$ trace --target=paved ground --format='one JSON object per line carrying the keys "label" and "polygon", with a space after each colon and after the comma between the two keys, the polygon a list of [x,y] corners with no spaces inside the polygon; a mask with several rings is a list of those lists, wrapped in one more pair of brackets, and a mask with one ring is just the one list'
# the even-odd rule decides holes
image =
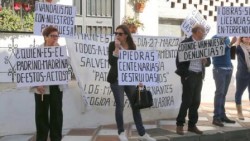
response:
{"label": "paved ground", "polygon": [[[175,132],[175,119],[166,119],[158,120],[154,121],[144,122],[144,125],[147,130],[147,133],[154,137],[159,141],[168,141],[172,140],[185,141],[192,140],[196,141],[203,140],[210,140],[216,141],[216,140],[220,141],[225,140],[229,141],[240,140],[245,141],[249,140],[250,128],[250,112],[249,114],[250,105],[248,101],[243,101],[243,112],[245,117],[244,121],[237,119],[236,111],[234,102],[226,102],[227,116],[232,119],[236,120],[236,124],[225,124],[225,127],[217,127],[211,124],[212,120],[213,112],[213,103],[202,103],[199,110],[199,119],[198,126],[203,132],[204,130],[204,135],[200,136],[187,132],[184,136],[177,135]],[[63,137],[62,141],[118,141],[116,126],[114,125],[103,125],[96,128],[88,128],[76,129],[64,130],[63,133],[64,137]],[[17,135],[0,137],[0,141],[35,141],[35,133],[23,135]],[[128,136],[130,141],[137,141],[138,134],[137,133],[135,127],[133,123],[128,123],[130,124],[126,124],[126,132]],[[212,135],[214,139],[211,138]]]}

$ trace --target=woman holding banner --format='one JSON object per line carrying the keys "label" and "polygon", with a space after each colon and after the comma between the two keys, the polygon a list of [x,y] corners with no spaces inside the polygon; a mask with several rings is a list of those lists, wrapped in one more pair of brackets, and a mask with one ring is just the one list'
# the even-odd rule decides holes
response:
{"label": "woman holding banner", "polygon": [[[111,89],[113,93],[116,104],[115,111],[115,117],[120,141],[128,141],[128,139],[125,133],[124,128],[123,114],[124,106],[124,92],[125,92],[131,104],[132,95],[135,91],[136,90],[136,86],[124,86],[118,85],[118,74],[117,63],[119,56],[119,50],[136,50],[136,46],[133,40],[130,32],[127,26],[125,25],[120,25],[116,28],[115,37],[115,41],[114,41],[109,44],[109,56],[108,61],[111,66],[111,67],[108,74],[107,80],[110,84]],[[148,135],[145,131],[145,129],[143,125],[141,116],[140,111],[139,109],[133,108],[133,106],[130,107],[132,107],[133,117],[138,133],[140,136],[140,138],[149,141],[156,141],[156,140]]]}
{"label": "woman holding banner", "polygon": [[244,120],[244,117],[242,113],[242,107],[241,102],[242,96],[246,88],[248,88],[249,97],[250,99],[250,37],[240,37],[238,43],[238,45],[236,49],[237,57],[237,63],[236,82],[236,88],[235,99],[238,116],[238,117],[240,120]]}
{"label": "woman holding banner", "polygon": [[[64,85],[50,85],[48,86],[39,86],[33,87],[32,86],[31,91],[35,93],[35,113],[36,131],[37,129],[36,137],[36,141],[47,141],[49,131],[50,133],[50,140],[53,141],[61,141],[62,137],[62,133],[63,117],[62,107],[63,89]],[[59,33],[58,29],[52,26],[48,26],[48,27],[44,29],[42,34],[44,38],[44,44],[40,47],[48,47],[59,46],[58,41]]]}

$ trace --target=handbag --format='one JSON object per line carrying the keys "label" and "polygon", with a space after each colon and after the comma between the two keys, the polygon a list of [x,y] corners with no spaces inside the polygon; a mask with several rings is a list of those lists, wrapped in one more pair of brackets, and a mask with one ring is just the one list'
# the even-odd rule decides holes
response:
{"label": "handbag", "polygon": [[151,92],[149,90],[148,91],[144,85],[144,87],[141,91],[140,89],[137,85],[135,92],[132,96],[133,102],[132,104],[134,108],[141,109],[148,108],[152,106],[153,106],[153,100]]}

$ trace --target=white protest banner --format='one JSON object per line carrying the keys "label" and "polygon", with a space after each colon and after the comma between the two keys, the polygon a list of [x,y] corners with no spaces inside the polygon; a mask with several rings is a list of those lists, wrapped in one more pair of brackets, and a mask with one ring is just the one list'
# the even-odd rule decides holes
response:
{"label": "white protest banner", "polygon": [[154,86],[147,86],[147,88],[151,91],[153,95],[153,99],[154,103],[153,108],[158,109],[163,109],[170,108],[174,109],[179,107],[181,100],[181,91],[182,93],[181,84],[179,78],[175,73],[176,68],[175,61],[177,53],[179,43],[184,39],[182,38],[173,37],[159,36],[144,36],[134,35],[133,38],[136,44],[137,48],[137,50],[153,50],[158,52],[158,60],[159,70],[157,75],[157,79],[158,85]]}
{"label": "white protest banner", "polygon": [[181,25],[181,28],[184,33],[189,36],[193,35],[192,34],[192,30],[191,32],[193,26],[197,23],[202,25],[205,29],[206,34],[208,34],[209,31],[211,27],[210,26],[207,21],[203,18],[203,16],[197,9],[193,9],[188,15]]}
{"label": "white protest banner", "polygon": [[42,34],[42,30],[48,26],[51,25],[57,28],[60,34],[60,36],[65,37],[70,37],[72,38],[74,34],[74,27],[75,23],[76,9],[74,6],[62,5],[47,3],[36,2],[35,7],[35,13],[34,30],[34,34],[36,35],[40,35]]}
{"label": "white protest banner", "polygon": [[[107,81],[107,75],[109,71],[110,67],[108,63],[108,48],[109,42],[114,40],[112,35],[97,35],[98,37],[84,35],[74,39],[66,39],[67,44],[72,63],[71,64],[82,91],[84,102],[86,102],[89,106],[97,108],[114,107],[115,104],[112,92],[110,88],[110,85]],[[151,108],[158,109],[175,108],[179,107],[181,100],[181,84],[178,76],[174,72],[176,69],[175,64],[175,60],[177,53],[178,45],[182,39],[173,37],[163,37],[141,36],[133,36],[138,51],[145,50],[145,51],[154,50],[158,52],[158,65],[159,63],[157,78],[158,85],[154,86],[146,86],[152,93],[154,102],[154,106]],[[124,101],[125,108],[130,107],[129,102],[126,98]]]}
{"label": "white protest banner", "polygon": [[122,50],[119,52],[118,67],[118,80],[119,85],[138,85],[140,82],[147,86],[157,85],[158,84],[157,79],[159,67],[158,64],[158,53],[155,51],[126,50]]}
{"label": "white protest banner", "polygon": [[250,33],[250,7],[218,7],[217,16],[217,35],[220,36],[238,36],[249,37]]}
{"label": "white protest banner", "polygon": [[214,38],[216,39],[205,40],[194,42],[179,43],[178,52],[179,61],[181,62],[190,60],[194,60],[198,59],[211,57],[224,55],[225,53],[225,47],[224,38]]}
{"label": "white protest banner", "polygon": [[[110,67],[108,61],[108,47],[109,43],[113,40],[113,36],[109,35],[96,35],[80,34],[74,39],[66,39],[67,44],[70,57],[71,57],[71,65],[73,68],[74,73],[81,89],[84,103],[90,106],[98,108],[110,107],[114,107],[114,99],[110,88],[110,84],[107,81],[107,75]],[[129,106],[129,103],[127,99],[125,106]]]}
{"label": "white protest banner", "polygon": [[52,85],[67,84],[69,79],[70,79],[68,72],[68,59],[65,46],[61,46],[63,47],[50,47],[28,48],[17,48],[15,55],[16,59],[16,69],[17,83],[17,87],[33,86],[46,85]]}

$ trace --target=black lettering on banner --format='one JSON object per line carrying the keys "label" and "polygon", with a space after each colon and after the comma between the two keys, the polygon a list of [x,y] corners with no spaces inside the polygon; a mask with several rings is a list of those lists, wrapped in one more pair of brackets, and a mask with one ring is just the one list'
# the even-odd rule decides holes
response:
{"label": "black lettering on banner", "polygon": [[99,42],[102,43],[107,43],[107,44],[111,41],[113,40],[114,36],[113,34],[91,34],[83,33],[85,34],[81,34],[78,38],[80,38],[84,40],[93,41]]}
{"label": "black lettering on banner", "polygon": [[220,9],[219,7],[220,11],[219,15],[221,12],[221,15],[235,15],[236,16],[244,14],[243,13],[242,8],[244,7],[220,7]]}
{"label": "black lettering on banner", "polygon": [[17,59],[22,59],[39,58],[51,58],[52,56],[59,57],[63,57],[64,55],[62,53],[62,48],[60,47],[54,47],[56,48],[51,49],[53,48],[21,48],[15,51],[17,52],[14,54]]}
{"label": "black lettering on banner", "polygon": [[29,71],[36,70],[50,70],[48,69],[52,70],[66,68],[68,67],[68,60],[66,59],[54,59],[50,60],[33,60],[21,61],[17,61],[16,63],[16,67],[17,71],[24,71],[31,70]]}
{"label": "black lettering on banner", "polygon": [[28,73],[17,73],[17,83],[30,83],[39,82],[43,82],[45,81],[43,76],[43,72],[30,72]]}
{"label": "black lettering on banner", "polygon": [[198,59],[201,58],[205,58],[215,56],[223,55],[224,53],[224,39],[220,38],[221,39],[217,38],[216,39],[206,40],[201,41],[197,42],[193,42],[180,44],[178,50],[180,54],[179,57],[184,58],[179,60],[181,60],[181,61]]}
{"label": "black lettering on banner", "polygon": [[108,80],[106,80],[108,73],[109,72],[102,72],[93,70],[94,76],[95,74],[95,79],[93,80],[98,81],[102,81],[106,82]]}
{"label": "black lettering on banner", "polygon": [[110,87],[111,86],[104,86],[103,91],[103,95],[111,95],[112,91]]}
{"label": "black lettering on banner", "polygon": [[159,83],[164,82],[168,82],[168,81],[167,77],[169,73],[167,72],[163,72],[165,73],[121,73],[122,81],[123,82],[133,82],[137,81],[140,82],[155,82]]}
{"label": "black lettering on banner", "polygon": [[153,98],[153,103],[154,103],[152,107],[153,108],[159,108],[173,106],[175,102],[174,101],[174,97],[172,96],[165,96],[163,97],[157,97]]}
{"label": "black lettering on banner", "polygon": [[69,17],[61,15],[49,15],[42,13],[44,14],[39,13],[35,13],[35,22],[51,24],[55,24],[68,25],[73,25],[74,23],[74,17]]}
{"label": "black lettering on banner", "polygon": [[156,53],[154,52],[138,51],[122,51],[122,53],[120,53],[119,58],[120,59],[133,61],[133,60],[137,61],[135,60],[151,61],[154,61],[158,58],[155,58],[154,54]]}
{"label": "black lettering on banner", "polygon": [[154,95],[158,95],[169,94],[173,92],[173,84],[164,84],[166,85],[152,86],[148,87],[148,88],[152,93]]}
{"label": "black lettering on banner", "polygon": [[182,26],[185,31],[189,33],[189,31],[190,33],[193,26],[196,22],[196,19],[193,17],[191,17],[186,20],[184,22]]}
{"label": "black lettering on banner", "polygon": [[73,8],[71,6],[63,5],[58,5],[43,3],[39,3],[37,2],[35,6],[35,11],[37,11],[45,13],[63,14],[64,15],[72,15],[73,13]]}
{"label": "black lettering on banner", "polygon": [[112,102],[111,104],[111,98],[101,97],[87,97],[87,98],[89,105],[96,106],[111,106]]}
{"label": "black lettering on banner", "polygon": [[89,54],[94,55],[108,55],[108,47],[94,44],[80,43],[74,42],[75,46],[75,51],[79,53]]}
{"label": "black lettering on banner", "polygon": [[176,58],[177,54],[177,49],[171,50],[164,49],[166,50],[161,50],[157,51],[160,53],[158,55],[159,59],[165,59],[172,58]]}
{"label": "black lettering on banner", "polygon": [[97,58],[92,58],[84,57],[85,56],[81,57],[81,62],[80,66],[82,67],[93,68],[108,68],[110,67],[108,63],[108,60],[107,59]]}
{"label": "black lettering on banner", "polygon": [[119,62],[119,66],[118,70],[121,71],[138,71],[142,72],[147,71],[152,71],[157,72],[161,69],[159,69],[159,65],[158,62]]}
{"label": "black lettering on banner", "polygon": [[52,82],[53,81],[65,81],[69,80],[68,75],[68,71],[49,71],[51,72],[47,72],[45,76],[45,80],[48,81]]}
{"label": "black lettering on banner", "polygon": [[178,38],[164,38],[148,37],[137,37],[135,38],[136,42],[136,46],[139,47],[153,47],[151,48],[160,47],[171,47],[176,46],[180,43],[180,39]]}
{"label": "black lettering on banner", "polygon": [[[46,48],[23,48],[17,49],[15,53],[15,57],[17,58],[16,64],[17,78],[17,83],[21,85],[29,85],[33,83],[40,83],[58,81],[68,81],[69,77],[67,67],[68,69],[68,61],[66,58],[62,47]],[[54,59],[49,59],[52,58]]]}
{"label": "black lettering on banner", "polygon": [[158,74],[156,73],[121,73],[122,78],[122,82],[157,82],[158,76]]}
{"label": "black lettering on banner", "polygon": [[[72,26],[62,25],[51,25],[58,29],[59,33],[65,35],[73,35],[74,31],[74,28]],[[48,24],[42,24],[41,27],[40,32],[42,32],[44,28],[49,27],[47,26],[51,26]]]}
{"label": "black lettering on banner", "polygon": [[89,94],[98,94],[100,90],[100,85],[90,84],[84,84],[83,90]]}

